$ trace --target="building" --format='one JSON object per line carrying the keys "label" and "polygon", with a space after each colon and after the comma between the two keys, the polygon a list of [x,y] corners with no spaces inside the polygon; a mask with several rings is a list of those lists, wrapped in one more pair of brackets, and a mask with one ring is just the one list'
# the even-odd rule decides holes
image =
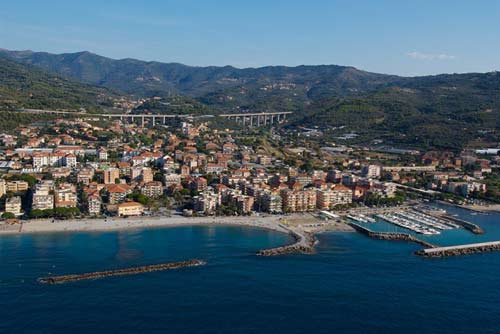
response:
{"label": "building", "polygon": [[363,166],[362,171],[362,176],[363,176],[367,178],[380,178],[381,174],[381,166],[377,165],[366,165],[368,166]]}
{"label": "building", "polygon": [[37,185],[33,194],[32,201],[32,210],[49,210],[54,208],[54,196],[51,192],[51,188],[47,183],[43,183]]}
{"label": "building", "polygon": [[13,214],[17,216],[21,215],[21,208],[22,210],[21,201],[21,197],[19,196],[15,196],[6,200],[5,208],[5,212],[8,212]]}
{"label": "building", "polygon": [[102,205],[101,199],[97,193],[92,193],[94,194],[89,195],[87,199],[87,202],[88,206],[87,206],[89,214],[94,215],[99,215],[101,212],[101,203]]}
{"label": "building", "polygon": [[99,160],[104,161],[106,161],[108,158],[108,153],[106,149],[104,148],[102,148],[97,151]]}
{"label": "building", "polygon": [[328,209],[332,209],[338,205],[343,205],[352,203],[353,194],[351,189],[341,185],[337,185],[334,189],[318,190],[316,191],[317,199],[317,208],[321,210]]}
{"label": "building", "polygon": [[171,173],[173,174],[168,174],[164,175],[164,181],[166,186],[169,187],[173,185],[177,185],[181,184],[181,175],[179,174],[175,174]]}
{"label": "building", "polygon": [[130,180],[133,182],[138,182],[141,180],[141,176],[143,171],[142,167],[133,167],[131,168],[130,169]]}
{"label": "building", "polygon": [[220,195],[212,192],[207,191],[202,193],[194,198],[194,209],[199,212],[203,212],[204,214],[209,215],[214,214],[217,208],[220,203]]}
{"label": "building", "polygon": [[226,167],[224,164],[214,163],[208,163],[205,169],[206,169],[206,173],[211,174],[219,174],[225,171]]}
{"label": "building", "polygon": [[272,213],[282,213],[282,208],[283,204],[282,201],[282,197],[278,194],[267,191],[262,194],[259,198],[260,206],[260,211]]}
{"label": "building", "polygon": [[115,168],[109,168],[105,170],[104,171],[104,183],[107,184],[115,184],[116,179],[118,179],[120,178],[119,169]]}
{"label": "building", "polygon": [[63,159],[63,166],[74,168],[77,166],[77,156],[71,153],[66,155],[65,155]]}
{"label": "building", "polygon": [[258,155],[257,159],[257,163],[264,166],[267,166],[272,164],[272,158],[270,156],[266,155]]}
{"label": "building", "polygon": [[48,166],[55,167],[63,167],[61,166],[70,167],[76,167],[77,163],[77,159],[75,153],[67,153],[59,151],[53,153],[45,152],[38,152],[34,153],[32,157],[33,161],[33,168],[40,168]]}
{"label": "building", "polygon": [[281,193],[283,204],[283,212],[299,212],[312,211],[316,209],[316,189],[293,190],[289,189],[284,189]]}
{"label": "building", "polygon": [[143,214],[144,210],[144,208],[142,204],[135,202],[126,202],[117,205],[117,212],[118,216],[138,216]]}
{"label": "building", "polygon": [[94,176],[94,170],[90,168],[86,169],[84,169],[80,170],[77,174],[77,181],[78,183],[82,183],[85,185],[89,185],[92,180]]}
{"label": "building", "polygon": [[0,198],[4,196],[5,195],[7,191],[6,182],[4,179],[0,179]]}
{"label": "building", "polygon": [[77,199],[76,188],[73,184],[63,183],[58,186],[55,190],[54,193],[55,207],[77,207]]}
{"label": "building", "polygon": [[196,191],[200,191],[198,192],[204,191],[207,187],[207,181],[205,178],[201,177],[195,177],[190,184],[190,189]]}
{"label": "building", "polygon": [[161,182],[157,181],[151,181],[147,183],[141,188],[142,195],[143,194],[148,197],[155,198],[159,197],[163,195],[163,186]]}
{"label": "building", "polygon": [[14,192],[14,193],[28,190],[29,186],[28,182],[24,181],[19,181],[15,180],[17,181],[10,181],[6,182],[6,191],[9,192]]}
{"label": "building", "polygon": [[151,168],[147,167],[143,167],[145,168],[142,168],[141,179],[142,182],[147,183],[152,182],[154,178],[153,172]]}
{"label": "building", "polygon": [[124,202],[129,194],[132,192],[132,188],[128,185],[124,184],[112,184],[108,186],[107,185],[108,199],[109,204],[116,204]]}

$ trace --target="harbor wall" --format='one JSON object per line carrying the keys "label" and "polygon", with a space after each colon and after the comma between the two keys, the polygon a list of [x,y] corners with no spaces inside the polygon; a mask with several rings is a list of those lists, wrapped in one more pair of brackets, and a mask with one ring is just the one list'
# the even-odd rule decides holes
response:
{"label": "harbor wall", "polygon": [[433,248],[437,246],[423,240],[417,238],[411,235],[406,233],[394,232],[376,232],[355,223],[349,222],[348,224],[352,227],[358,232],[367,236],[371,238],[383,240],[396,240],[412,242],[422,245],[426,247]]}
{"label": "harbor wall", "polygon": [[473,244],[453,246],[432,248],[433,249],[425,249],[415,252],[416,255],[429,258],[447,257],[465,255],[479,253],[496,251],[500,251],[500,241],[496,241],[492,242],[489,242]]}

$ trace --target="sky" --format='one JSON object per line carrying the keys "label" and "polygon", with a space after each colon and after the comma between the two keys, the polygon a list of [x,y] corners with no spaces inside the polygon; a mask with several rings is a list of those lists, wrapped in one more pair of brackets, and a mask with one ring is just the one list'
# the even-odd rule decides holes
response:
{"label": "sky", "polygon": [[443,73],[486,72],[500,69],[500,0],[232,0],[42,0],[1,0],[0,5],[0,48],[15,50],[28,50],[58,53],[88,51],[115,59],[128,58],[166,62],[177,62],[196,66],[219,65],[232,65],[238,67],[257,67],[269,65],[333,64],[353,66],[367,71],[410,76]]}

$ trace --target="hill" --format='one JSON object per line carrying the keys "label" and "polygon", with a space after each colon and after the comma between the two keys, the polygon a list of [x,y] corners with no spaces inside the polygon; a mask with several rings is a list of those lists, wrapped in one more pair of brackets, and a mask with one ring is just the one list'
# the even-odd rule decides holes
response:
{"label": "hill", "polygon": [[473,139],[482,138],[486,141],[496,143],[499,139],[496,133],[499,128],[500,112],[500,73],[494,72],[483,74],[466,74],[444,75],[415,78],[401,81],[398,85],[382,89],[376,92],[355,97],[323,99],[312,104],[292,123],[297,126],[304,125],[312,126],[319,125],[325,129],[329,127],[344,127],[343,131],[359,133],[361,141],[378,138],[390,143],[416,147],[451,149],[460,149]]}
{"label": "hill", "polygon": [[5,110],[11,110],[21,108],[73,109],[85,108],[89,111],[99,110],[103,107],[112,105],[112,98],[115,94],[104,88],[89,85],[48,73],[32,66],[16,62],[0,54],[0,109]]}
{"label": "hill", "polygon": [[335,139],[339,132],[331,128],[342,126],[345,131],[355,131],[359,136],[355,141],[367,143],[376,138],[392,144],[418,147],[459,149],[472,140],[479,138],[489,142],[495,142],[500,140],[496,133],[499,128],[500,112],[500,74],[496,72],[488,73],[446,74],[434,76],[404,77],[373,73],[346,66],[329,65],[288,67],[284,66],[274,66],[240,69],[229,66],[194,67],[175,63],[148,62],[132,59],[116,60],[85,52],[56,55],[42,52],[1,50],[1,53],[21,64],[26,64],[74,80],[143,97],[157,96],[162,99],[151,99],[133,112],[140,113],[157,112],[206,113],[225,112],[294,111],[291,127],[298,127],[304,125],[324,128],[327,135]]}
{"label": "hill", "polygon": [[351,67],[332,65],[287,67],[288,66],[274,66],[240,69],[230,66],[219,67],[215,66],[197,67],[174,63],[149,62],[132,59],[115,60],[87,52],[60,54],[53,54],[42,52],[1,50],[2,53],[19,62],[32,65],[83,82],[119,90],[123,92],[145,96],[181,94],[193,97],[202,97],[208,94],[227,94],[227,92],[245,90],[249,91],[260,90],[270,96],[275,90],[288,90],[305,98],[312,99],[333,95],[347,95],[374,90],[398,79],[398,77],[362,71]]}

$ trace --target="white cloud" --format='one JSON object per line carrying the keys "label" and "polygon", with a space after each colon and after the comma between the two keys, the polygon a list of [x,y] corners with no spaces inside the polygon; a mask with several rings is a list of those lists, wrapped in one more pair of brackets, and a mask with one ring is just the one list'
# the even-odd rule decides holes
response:
{"label": "white cloud", "polygon": [[413,59],[422,60],[452,60],[456,59],[456,56],[445,54],[439,54],[423,53],[415,51],[411,52],[406,53],[407,56]]}

